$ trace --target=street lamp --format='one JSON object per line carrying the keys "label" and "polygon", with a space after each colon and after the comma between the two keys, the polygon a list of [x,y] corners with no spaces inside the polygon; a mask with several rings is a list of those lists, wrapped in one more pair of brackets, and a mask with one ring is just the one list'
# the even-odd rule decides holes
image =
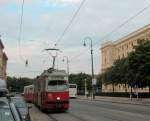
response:
{"label": "street lamp", "polygon": [[64,58],[66,58],[67,62],[67,72],[69,77],[69,61],[68,56],[63,56],[63,63],[65,61]]}
{"label": "street lamp", "polygon": [[94,72],[93,59],[93,49],[92,38],[90,37],[85,37],[83,46],[86,46],[86,40],[90,40],[91,42],[91,59],[92,73],[92,94],[94,100],[95,98],[94,85],[95,85],[94,82],[95,78],[94,80]]}

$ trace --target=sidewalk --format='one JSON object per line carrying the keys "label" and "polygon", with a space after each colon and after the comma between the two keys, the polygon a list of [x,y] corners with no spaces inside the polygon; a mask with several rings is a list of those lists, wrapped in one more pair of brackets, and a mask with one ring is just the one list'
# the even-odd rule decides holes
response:
{"label": "sidewalk", "polygon": [[45,114],[40,111],[39,112],[39,108],[38,110],[33,104],[32,107],[30,110],[31,121],[54,121],[52,120]]}
{"label": "sidewalk", "polygon": [[[132,101],[130,98],[120,97],[113,97],[99,96],[95,96],[95,101],[99,101],[108,102],[117,103],[128,104],[141,105],[150,106],[150,98],[142,98],[136,99],[138,98],[132,98]],[[89,100],[93,101],[91,100],[93,100],[92,97],[85,98],[87,97],[83,96],[78,96],[78,99]]]}

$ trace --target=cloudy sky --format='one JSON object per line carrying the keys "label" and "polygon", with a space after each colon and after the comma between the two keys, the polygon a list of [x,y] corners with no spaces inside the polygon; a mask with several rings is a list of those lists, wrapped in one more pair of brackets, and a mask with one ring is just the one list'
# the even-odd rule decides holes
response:
{"label": "cloudy sky", "polygon": [[[73,16],[81,4],[82,0],[25,0],[23,22],[22,27],[21,44],[20,48],[21,52],[21,58],[19,55],[18,38],[21,10],[21,6],[22,0],[0,0],[0,32],[2,40],[5,46],[5,50],[9,58],[8,63],[8,67],[7,71],[9,76],[24,76],[35,77],[39,74],[45,69],[51,66],[52,62],[51,56],[46,52],[42,49],[54,47],[54,45],[57,41]],[[90,41],[87,40],[87,46],[83,48],[83,42],[84,38],[88,36],[92,38],[94,45],[94,69],[96,74],[100,72],[101,59],[100,48],[102,42],[110,40],[110,41],[114,41],[128,34],[133,31],[150,23],[150,8],[146,10],[135,18],[130,21],[125,25],[110,35],[104,38],[102,38],[124,22],[150,4],[150,0],[85,0],[85,2],[71,25],[66,33],[59,42],[57,46],[62,52],[58,53],[58,59],[56,63],[56,67],[60,69],[66,69],[66,62],[62,62],[63,56],[68,56],[70,61],[70,73],[75,73],[82,72],[91,73],[90,45]],[[30,61],[28,67],[25,67],[24,61],[27,59]]]}

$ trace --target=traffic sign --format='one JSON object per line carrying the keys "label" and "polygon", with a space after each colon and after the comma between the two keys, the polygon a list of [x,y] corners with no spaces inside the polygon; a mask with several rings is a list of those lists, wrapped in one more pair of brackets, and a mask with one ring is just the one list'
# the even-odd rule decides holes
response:
{"label": "traffic sign", "polygon": [[93,79],[92,80],[92,85],[96,85],[97,80],[95,78]]}

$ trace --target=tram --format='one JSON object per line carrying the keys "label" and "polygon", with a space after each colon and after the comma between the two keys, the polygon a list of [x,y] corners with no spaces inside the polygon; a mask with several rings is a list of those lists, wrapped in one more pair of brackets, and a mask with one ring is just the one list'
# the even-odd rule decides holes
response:
{"label": "tram", "polygon": [[27,85],[29,86],[25,86],[24,89],[24,99],[26,102],[30,102],[33,103],[34,95],[34,85]]}
{"label": "tram", "polygon": [[66,70],[58,70],[51,68],[47,70],[46,70],[38,77],[37,78],[34,83],[34,89],[35,87],[34,94],[34,103],[42,110],[65,110],[63,111],[68,110],[69,106],[69,89],[68,78],[68,74],[64,71]]}

